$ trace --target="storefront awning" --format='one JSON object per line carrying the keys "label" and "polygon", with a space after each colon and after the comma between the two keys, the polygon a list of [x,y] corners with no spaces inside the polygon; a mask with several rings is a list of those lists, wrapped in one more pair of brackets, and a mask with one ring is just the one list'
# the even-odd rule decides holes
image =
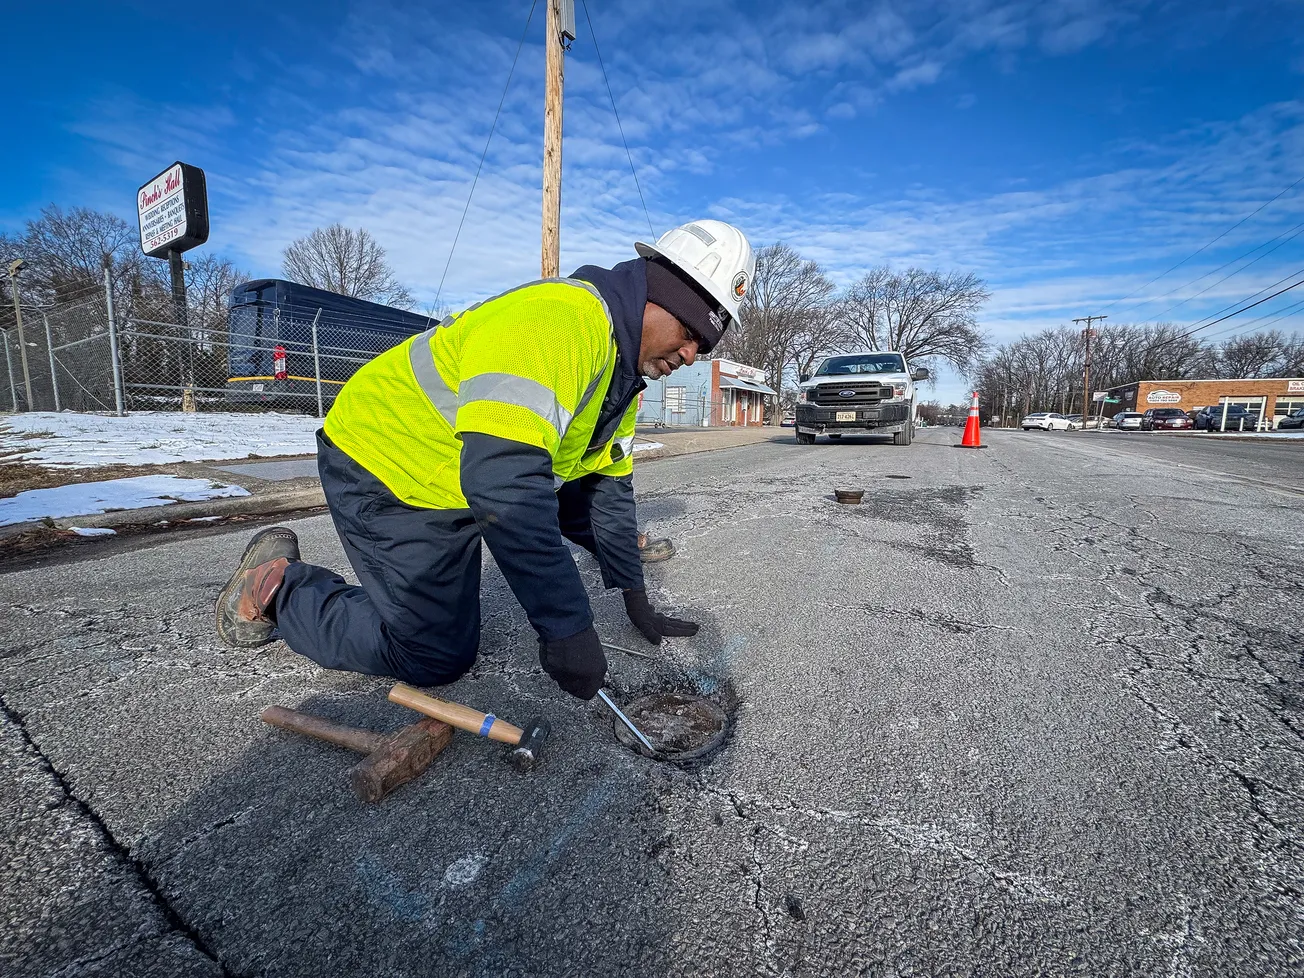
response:
{"label": "storefront awning", "polygon": [[752,391],[768,395],[777,396],[777,392],[765,385],[757,382],[721,375],[719,384],[723,388],[733,388]]}

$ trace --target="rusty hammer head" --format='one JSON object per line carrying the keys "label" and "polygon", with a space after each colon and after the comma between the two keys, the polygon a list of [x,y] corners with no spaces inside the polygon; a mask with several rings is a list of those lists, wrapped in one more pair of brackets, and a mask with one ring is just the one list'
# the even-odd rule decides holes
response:
{"label": "rusty hammer head", "polygon": [[538,716],[527,724],[517,745],[509,754],[509,760],[518,771],[528,771],[534,768],[540,759],[542,747],[550,732],[550,726],[546,720]]}
{"label": "rusty hammer head", "polygon": [[376,802],[396,788],[419,776],[451,740],[454,728],[438,720],[427,718],[380,738],[367,757],[350,769],[348,773],[350,783],[357,797],[364,802]]}

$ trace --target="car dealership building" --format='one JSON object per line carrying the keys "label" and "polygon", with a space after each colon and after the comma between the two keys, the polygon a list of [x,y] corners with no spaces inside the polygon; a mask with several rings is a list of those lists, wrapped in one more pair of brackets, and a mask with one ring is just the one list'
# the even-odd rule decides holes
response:
{"label": "car dealership building", "polygon": [[1173,407],[1190,412],[1202,407],[1223,405],[1240,406],[1264,419],[1274,428],[1281,418],[1304,406],[1304,378],[1268,379],[1256,378],[1223,380],[1214,379],[1143,381],[1111,388],[1107,396],[1119,402],[1105,404],[1105,415],[1111,415],[1123,411],[1143,412],[1154,407]]}

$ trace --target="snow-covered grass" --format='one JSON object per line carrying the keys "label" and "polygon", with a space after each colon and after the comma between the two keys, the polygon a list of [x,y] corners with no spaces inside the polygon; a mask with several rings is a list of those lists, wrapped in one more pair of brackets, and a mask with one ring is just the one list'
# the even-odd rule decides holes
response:
{"label": "snow-covered grass", "polygon": [[122,417],[94,414],[34,412],[0,418],[0,452],[8,459],[48,466],[81,468],[115,464],[137,465],[316,454],[315,432],[321,425],[320,419],[303,415],[223,413],[139,412]]}
{"label": "snow-covered grass", "polygon": [[77,516],[171,504],[175,502],[250,495],[242,487],[225,485],[203,478],[186,478],[170,475],[150,475],[130,478],[75,484],[51,488],[27,490],[12,497],[0,499],[0,526],[50,518]]}
{"label": "snow-covered grass", "polygon": [[641,451],[649,451],[665,447],[662,443],[654,442],[635,442],[632,452],[637,453]]}

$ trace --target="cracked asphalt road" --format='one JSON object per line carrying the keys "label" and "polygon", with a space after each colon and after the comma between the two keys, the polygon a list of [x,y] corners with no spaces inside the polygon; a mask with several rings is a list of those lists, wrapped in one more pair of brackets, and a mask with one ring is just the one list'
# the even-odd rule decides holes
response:
{"label": "cracked asphalt road", "polygon": [[[354,801],[343,774],[355,756],[262,726],[257,711],[275,702],[380,730],[413,718],[385,700],[387,681],[323,671],[284,649],[234,653],[215,644],[211,598],[242,550],[246,532],[155,542],[133,552],[0,576],[0,973],[18,975],[1065,975],[1278,976],[1304,973],[1304,814],[1301,809],[1304,685],[1304,500],[1300,449],[1117,436],[988,432],[986,452],[952,451],[959,431],[929,430],[906,450],[864,438],[802,448],[786,440],[642,465],[637,476],[643,521],[675,538],[678,556],[647,571],[654,599],[704,622],[697,638],[670,642],[650,661],[612,653],[612,689],[624,699],[658,688],[700,689],[733,710],[733,737],[724,752],[694,771],[654,764],[619,747],[601,707],[566,699],[538,669],[534,636],[494,568],[486,567],[482,657],[472,674],[440,694],[521,722],[544,712],[555,727],[542,768],[525,776],[506,766],[500,747],[460,734],[425,776],[371,808]],[[645,648],[584,556],[600,632],[617,645]],[[328,518],[297,521],[307,559],[344,566]],[[862,507],[836,505],[833,487],[865,487]]]}

